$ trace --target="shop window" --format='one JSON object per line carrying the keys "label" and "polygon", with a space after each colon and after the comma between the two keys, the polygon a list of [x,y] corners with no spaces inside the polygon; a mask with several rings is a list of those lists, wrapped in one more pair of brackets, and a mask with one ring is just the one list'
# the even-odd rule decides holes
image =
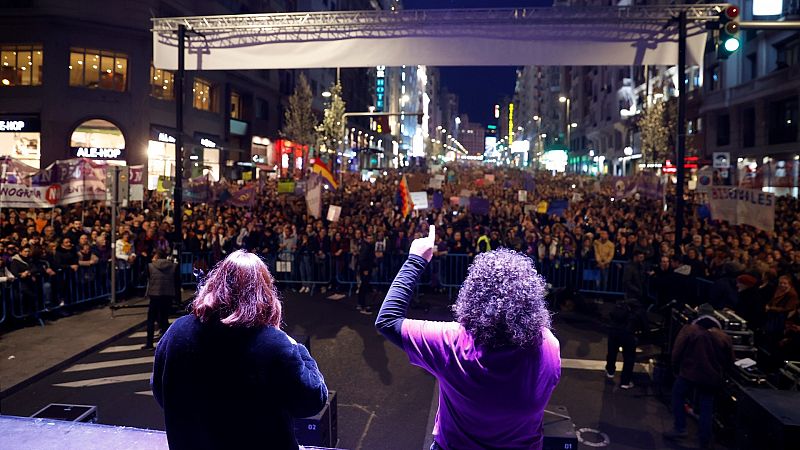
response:
{"label": "shop window", "polygon": [[94,159],[109,160],[125,160],[125,139],[123,134],[117,126],[107,120],[101,119],[91,119],[82,123],[73,131],[70,141],[70,145],[72,152],[72,157],[85,157]]}
{"label": "shop window", "polygon": [[237,119],[241,119],[242,115],[242,107],[241,96],[235,92],[231,92],[230,99],[230,118]]}
{"label": "shop window", "polygon": [[770,145],[797,142],[798,128],[798,100],[796,97],[769,103],[769,123],[768,130],[769,136],[768,140]]}
{"label": "shop window", "polygon": [[156,69],[151,63],[150,74],[151,96],[165,100],[174,100],[174,74],[168,70]]}
{"label": "shop window", "polygon": [[109,51],[72,48],[70,54],[70,86],[93,88],[123,92],[127,90],[127,73],[128,59],[126,55]]}
{"label": "shop window", "polygon": [[213,100],[212,95],[212,87],[211,82],[200,78],[195,78],[193,86],[193,107],[196,109],[206,111],[212,111]]}
{"label": "shop window", "polygon": [[38,86],[42,84],[42,67],[43,51],[41,45],[1,45],[0,50],[0,87],[21,86]]}

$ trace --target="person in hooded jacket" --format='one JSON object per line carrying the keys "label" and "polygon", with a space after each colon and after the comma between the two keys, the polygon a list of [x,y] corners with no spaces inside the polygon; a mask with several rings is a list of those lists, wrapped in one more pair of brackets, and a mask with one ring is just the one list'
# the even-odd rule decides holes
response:
{"label": "person in hooded jacket", "polygon": [[169,326],[168,317],[172,301],[176,294],[175,289],[175,276],[177,264],[166,258],[166,253],[162,250],[157,250],[152,261],[148,266],[149,281],[147,287],[146,295],[150,297],[147,319],[147,330],[146,343],[141,349],[153,349],[154,331],[155,322],[158,322],[162,337]]}

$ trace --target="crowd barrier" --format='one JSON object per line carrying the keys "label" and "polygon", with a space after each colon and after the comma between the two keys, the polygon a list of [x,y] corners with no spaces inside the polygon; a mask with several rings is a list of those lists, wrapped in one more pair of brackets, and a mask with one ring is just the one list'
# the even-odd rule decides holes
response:
{"label": "crowd barrier", "polygon": [[[0,325],[10,318],[21,320],[32,318],[42,324],[41,316],[46,313],[53,312],[66,308],[92,302],[105,301],[111,297],[110,265],[96,264],[91,266],[79,266],[76,270],[68,269],[56,272],[52,275],[41,275],[35,279],[17,279],[0,283]],[[123,294],[137,277],[133,267],[117,267],[117,294]]]}
{"label": "crowd barrier", "polygon": [[[0,324],[11,317],[18,319],[33,317],[37,319],[43,313],[67,306],[108,299],[110,295],[110,267],[103,265],[95,265],[61,272],[33,283],[16,280],[0,284]],[[345,291],[351,295],[362,279],[358,271],[358,257],[349,253],[338,256],[281,252],[277,254],[260,254],[279,285],[308,288],[312,292],[321,287]],[[553,288],[590,295],[617,297],[624,296],[623,274],[626,261],[614,261],[604,270],[599,269],[593,260],[569,259],[534,260],[535,268]],[[449,254],[434,257],[421,277],[419,285],[446,291],[451,299],[466,277],[472,257],[462,254]],[[207,272],[225,255],[209,252],[185,253],[179,256],[179,277],[183,286],[195,286],[201,276]],[[121,263],[117,269],[117,291],[120,295],[130,289],[145,289],[147,282],[147,263],[142,259],[129,264]],[[407,258],[407,254],[387,254],[376,260],[370,275],[371,285],[388,286]],[[707,298],[713,282],[703,279],[686,279],[679,297],[699,299]],[[647,295],[656,300],[655,290],[648,281]]]}

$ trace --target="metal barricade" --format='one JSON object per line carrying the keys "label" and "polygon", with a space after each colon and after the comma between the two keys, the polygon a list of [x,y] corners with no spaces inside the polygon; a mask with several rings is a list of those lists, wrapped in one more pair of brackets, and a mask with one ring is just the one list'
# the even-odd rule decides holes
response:
{"label": "metal barricade", "polygon": [[276,283],[291,285],[300,285],[314,290],[317,286],[326,286],[331,283],[333,266],[331,259],[329,255],[320,256],[316,254],[301,254],[297,252],[283,251],[278,254],[273,262],[268,256],[260,256],[270,268]]}
{"label": "metal barricade", "polygon": [[7,306],[9,302],[9,299],[11,282],[2,282],[0,285],[0,309],[2,310],[0,316],[0,325],[4,322],[7,316]]}

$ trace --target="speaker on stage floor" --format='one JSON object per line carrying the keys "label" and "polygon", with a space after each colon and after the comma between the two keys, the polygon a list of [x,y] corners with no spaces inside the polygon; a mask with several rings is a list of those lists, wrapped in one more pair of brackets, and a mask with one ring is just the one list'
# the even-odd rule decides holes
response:
{"label": "speaker on stage floor", "polygon": [[738,449],[756,449],[775,450],[796,448],[800,439],[800,392],[786,391],[758,388],[743,388],[739,396],[736,417],[736,443]]}
{"label": "speaker on stage floor", "polygon": [[296,418],[294,421],[295,433],[298,443],[305,446],[334,447],[338,444],[338,415],[337,410],[338,404],[336,391],[329,391],[328,401],[324,407],[317,415],[306,418]]}
{"label": "speaker on stage floor", "polygon": [[566,407],[555,405],[548,405],[545,409],[543,420],[543,450],[578,450],[578,441],[574,424]]}

